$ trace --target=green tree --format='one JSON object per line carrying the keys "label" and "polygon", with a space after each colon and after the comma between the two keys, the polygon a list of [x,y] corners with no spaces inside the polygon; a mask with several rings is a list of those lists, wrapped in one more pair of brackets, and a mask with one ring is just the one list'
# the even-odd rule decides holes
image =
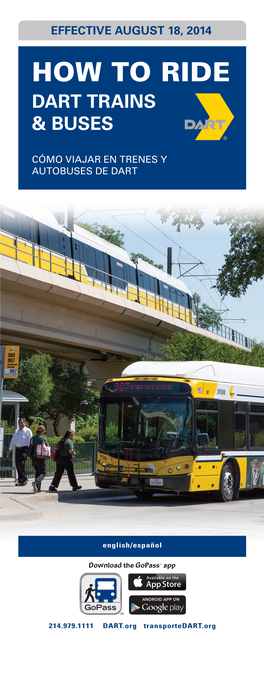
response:
{"label": "green tree", "polygon": [[97,223],[89,225],[88,223],[77,222],[77,225],[95,234],[105,240],[119,247],[123,248],[124,242],[124,235],[119,230],[117,231],[105,225],[101,225]]}
{"label": "green tree", "polygon": [[49,371],[52,360],[50,355],[39,351],[35,354],[26,354],[22,352],[19,363],[19,370],[17,379],[4,380],[4,389],[10,390],[14,390],[18,392],[30,401],[20,406],[21,415],[27,418],[34,417],[37,415],[43,406],[50,398],[53,387],[52,377]]}
{"label": "green tree", "polygon": [[70,420],[74,418],[75,414],[79,413],[80,402],[85,399],[89,399],[89,388],[87,376],[85,374],[78,372],[72,364],[64,364],[56,358],[52,363],[50,370],[53,386],[49,399],[42,407],[42,411],[53,421],[54,434],[58,436],[58,423],[64,415]]}
{"label": "green tree", "polygon": [[220,329],[221,323],[221,314],[210,307],[206,304],[203,303],[201,307],[196,305],[197,321],[198,326],[202,328],[207,329],[213,328]]}
{"label": "green tree", "polygon": [[[224,298],[228,293],[233,297],[239,297],[244,294],[253,282],[264,278],[264,209],[240,207],[236,209],[227,207],[220,209],[214,222],[217,225],[228,224],[230,232],[230,248],[229,253],[225,255],[225,262],[220,271],[215,286]],[[170,209],[160,208],[158,212],[163,223],[172,217],[172,224],[179,232],[182,225],[194,226],[198,230],[203,227],[204,223],[202,215],[204,207],[197,210],[181,208],[172,206]]]}
{"label": "green tree", "polygon": [[132,252],[129,257],[133,260],[140,258],[144,261],[150,264],[159,269],[163,270],[163,265],[161,264],[155,264],[153,260],[152,260],[140,253],[136,253],[138,254]]}
{"label": "green tree", "polygon": [[172,336],[161,349],[164,361],[195,361],[210,360],[220,362],[232,363],[264,367],[264,343],[254,344],[252,351],[246,351],[227,344],[200,335],[194,334],[176,332]]}
{"label": "green tree", "polygon": [[231,237],[230,244],[230,251],[225,257],[225,262],[220,271],[217,281],[216,286],[218,290],[223,297],[229,294],[234,297],[239,297],[245,293],[247,289],[253,282],[264,278],[264,215],[263,210],[238,208],[237,210],[225,209],[219,210],[218,218],[213,222],[218,225],[225,224],[229,224]]}
{"label": "green tree", "polygon": [[168,209],[161,206],[157,211],[160,215],[162,223],[166,222],[170,218],[172,218],[172,226],[175,226],[177,231],[180,232],[181,226],[186,224],[189,228],[194,227],[198,230],[204,226],[204,222],[202,217],[205,207],[196,208],[189,208],[176,206],[172,206]]}

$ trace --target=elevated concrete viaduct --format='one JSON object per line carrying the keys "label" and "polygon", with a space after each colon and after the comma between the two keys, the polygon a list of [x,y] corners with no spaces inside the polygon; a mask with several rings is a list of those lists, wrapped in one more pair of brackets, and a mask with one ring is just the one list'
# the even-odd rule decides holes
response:
{"label": "elevated concrete viaduct", "polygon": [[32,350],[42,350],[67,361],[71,361],[88,371],[90,378],[95,380],[99,388],[107,378],[118,377],[126,365],[145,356],[161,356],[160,348],[175,331],[198,333],[215,340],[235,345],[232,341],[223,338],[159,311],[132,301],[100,288],[79,282],[0,255],[2,286],[2,304],[1,308],[2,342],[9,345],[14,343]]}

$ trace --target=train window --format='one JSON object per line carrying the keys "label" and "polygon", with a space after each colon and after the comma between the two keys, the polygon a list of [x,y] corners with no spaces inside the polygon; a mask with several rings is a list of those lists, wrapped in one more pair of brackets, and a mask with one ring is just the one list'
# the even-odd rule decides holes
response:
{"label": "train window", "polygon": [[18,217],[18,236],[24,239],[29,240],[30,238],[30,227],[29,220],[26,216],[19,214]]}
{"label": "train window", "polygon": [[40,245],[43,247],[48,248],[48,244],[47,227],[46,225],[40,223],[39,225],[39,229]]}
{"label": "train window", "polygon": [[183,300],[183,301],[182,305],[186,308],[188,308],[188,296],[187,294],[183,292],[182,294]]}
{"label": "train window", "polygon": [[177,303],[177,299],[176,290],[174,288],[170,287],[170,299],[174,302],[172,303]]}
{"label": "train window", "polygon": [[51,228],[48,228],[48,243],[49,249],[54,250],[52,251],[60,252],[59,233],[59,232]]}
{"label": "train window", "polygon": [[169,286],[164,283],[162,283],[162,294],[161,294],[164,298],[169,299],[170,297],[170,295]]}
{"label": "train window", "polygon": [[1,225],[2,229],[14,235],[17,235],[17,221],[16,214],[10,210],[4,209],[2,211]]}
{"label": "train window", "polygon": [[181,291],[177,290],[177,303],[182,306],[183,306],[183,296]]}
{"label": "train window", "polygon": [[154,286],[154,278],[150,276],[148,276],[149,286],[150,287],[148,287],[151,292],[154,292],[155,291]]}
{"label": "train window", "polygon": [[37,244],[38,240],[37,226],[37,222],[34,220],[30,219],[30,239],[33,243]]}

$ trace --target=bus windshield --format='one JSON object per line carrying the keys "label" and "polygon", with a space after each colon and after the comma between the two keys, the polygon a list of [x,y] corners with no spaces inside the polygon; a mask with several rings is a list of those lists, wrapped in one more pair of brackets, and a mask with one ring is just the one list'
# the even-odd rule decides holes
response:
{"label": "bus windshield", "polygon": [[108,451],[120,449],[162,450],[166,453],[178,452],[190,449],[192,437],[192,400],[188,397],[167,397],[157,396],[133,397],[112,397],[102,398],[102,409],[100,419],[101,423],[99,437],[99,447]]}

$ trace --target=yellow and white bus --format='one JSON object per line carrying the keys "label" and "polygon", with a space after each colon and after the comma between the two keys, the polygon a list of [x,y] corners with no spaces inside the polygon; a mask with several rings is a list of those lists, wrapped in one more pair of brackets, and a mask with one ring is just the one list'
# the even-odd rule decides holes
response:
{"label": "yellow and white bus", "polygon": [[196,362],[141,362],[132,364],[124,370],[120,379],[108,380],[103,387],[100,400],[99,439],[97,465],[95,475],[96,485],[100,487],[126,487],[142,498],[150,496],[155,492],[217,492],[221,500],[228,501],[239,497],[239,490],[264,487],[264,368],[206,361]]}

